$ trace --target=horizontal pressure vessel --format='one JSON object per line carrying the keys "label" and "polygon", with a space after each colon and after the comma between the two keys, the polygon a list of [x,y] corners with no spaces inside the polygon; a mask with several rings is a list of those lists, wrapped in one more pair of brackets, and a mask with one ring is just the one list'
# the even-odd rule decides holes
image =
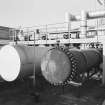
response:
{"label": "horizontal pressure vessel", "polygon": [[102,56],[100,52],[96,49],[86,49],[88,50],[83,50],[81,51],[85,57],[87,65],[87,69],[92,69],[90,68],[95,67],[99,66],[99,65],[102,61]]}
{"label": "horizontal pressure vessel", "polygon": [[101,62],[101,55],[99,51],[95,49],[91,49],[85,50],[74,49],[66,50],[62,51],[58,49],[52,49],[48,51],[43,57],[41,61],[41,67],[42,73],[46,80],[47,80],[52,84],[63,84],[67,82],[68,80],[70,81],[74,79],[72,78],[75,78],[78,74],[87,72],[87,71],[92,69],[94,67],[98,67]]}
{"label": "horizontal pressure vessel", "polygon": [[35,47],[34,49],[34,46],[17,45],[12,45],[14,46],[9,45],[5,45],[4,48],[3,46],[0,52],[0,70],[1,76],[4,80],[9,82],[10,81],[14,81],[16,79],[23,78],[27,76],[33,75],[34,63],[35,65],[35,71],[36,73],[40,72],[40,64],[41,58],[48,50],[49,49],[51,48],[47,47]]}
{"label": "horizontal pressure vessel", "polygon": [[47,80],[51,83],[56,85],[57,84],[62,84],[69,75],[71,72],[71,62],[70,62],[68,57],[63,50],[56,49],[52,49],[48,51],[43,57],[41,61],[41,66],[42,74],[45,78]]}
{"label": "horizontal pressure vessel", "polygon": [[70,50],[70,54],[71,52],[76,61],[78,72],[81,72],[79,73],[84,72],[85,72],[93,67],[99,66],[99,65],[102,60],[102,56],[100,52],[96,49],[87,49],[83,50],[75,49],[70,49],[69,52]]}

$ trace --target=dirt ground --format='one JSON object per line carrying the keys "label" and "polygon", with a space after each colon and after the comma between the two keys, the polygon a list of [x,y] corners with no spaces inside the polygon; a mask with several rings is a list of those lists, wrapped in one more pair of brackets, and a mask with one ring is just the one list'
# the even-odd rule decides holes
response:
{"label": "dirt ground", "polygon": [[[100,81],[92,80],[91,80],[86,83],[80,88],[75,87],[71,86],[67,86],[63,87],[61,86],[55,87],[49,84],[45,81],[43,83],[43,78],[38,78],[36,82],[36,87],[33,88],[32,82],[33,81],[29,79],[22,81],[18,81],[20,80],[10,83],[5,83],[7,82],[0,83],[0,105],[101,105],[105,98],[105,87],[102,87]],[[37,94],[37,98],[36,96]]]}

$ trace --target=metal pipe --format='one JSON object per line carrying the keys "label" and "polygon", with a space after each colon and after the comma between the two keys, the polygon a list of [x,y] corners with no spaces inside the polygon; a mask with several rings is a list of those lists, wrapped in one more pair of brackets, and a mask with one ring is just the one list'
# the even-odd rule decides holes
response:
{"label": "metal pipe", "polygon": [[105,11],[98,11],[94,12],[88,12],[88,14],[87,18],[90,19],[102,18],[105,17]]}
{"label": "metal pipe", "polygon": [[34,53],[34,46],[17,45],[15,45],[13,46],[7,45],[3,47],[2,48],[0,52],[0,62],[1,62],[0,64],[1,76],[4,80],[9,82],[10,81],[15,81],[13,80],[23,78],[29,76],[33,74],[34,64],[35,64],[36,69],[35,69],[37,74],[38,73],[40,72],[40,62],[41,58],[48,50],[49,49],[51,48],[47,47],[35,47],[35,56]]}
{"label": "metal pipe", "polygon": [[80,38],[85,38],[87,35],[87,13],[85,11],[81,11],[81,24],[80,28],[81,26],[80,30],[81,28]]}
{"label": "metal pipe", "polygon": [[105,84],[105,42],[103,40],[103,63],[102,67],[103,65],[102,69],[103,67],[103,71],[102,82],[104,86]]}
{"label": "metal pipe", "polygon": [[[97,11],[95,12],[87,12],[87,20],[92,19],[101,18],[105,17],[105,11]],[[81,20],[81,16],[79,15],[73,16],[75,15],[71,15],[72,17],[71,19],[70,17],[68,18],[72,20],[70,21],[80,21]],[[69,13],[68,12],[68,14],[69,14]]]}

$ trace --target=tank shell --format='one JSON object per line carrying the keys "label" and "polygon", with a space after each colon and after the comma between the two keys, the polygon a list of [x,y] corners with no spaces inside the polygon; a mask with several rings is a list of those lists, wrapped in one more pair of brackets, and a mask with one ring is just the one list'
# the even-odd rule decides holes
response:
{"label": "tank shell", "polygon": [[0,58],[1,58],[0,60],[1,64],[0,62],[1,72],[1,77],[6,81],[11,82],[9,81],[14,81],[14,80],[23,78],[33,75],[34,65],[35,63],[35,72],[36,74],[40,74],[41,72],[40,64],[41,60],[41,57],[45,54],[47,50],[51,48],[47,47],[35,47],[35,48],[34,50],[34,46],[17,45],[12,46],[10,45],[9,45],[5,45],[5,47],[4,45],[0,51]]}
{"label": "tank shell", "polygon": [[50,50],[44,55],[42,60],[41,61],[41,67],[42,73],[46,80],[47,80],[52,84],[62,84],[69,75],[71,71],[71,64],[68,57],[63,51],[56,49],[52,49]]}
{"label": "tank shell", "polygon": [[47,52],[43,57],[41,61],[41,66],[42,74],[45,78],[48,81],[52,84],[56,85],[60,84],[64,84],[68,82],[68,81],[75,80],[76,76],[77,76],[81,73],[84,73],[90,70],[94,67],[99,67],[99,64],[100,66],[102,56],[98,50],[94,49],[90,49],[82,50],[76,49],[62,50],[62,51],[58,49],[52,49],[48,51]]}

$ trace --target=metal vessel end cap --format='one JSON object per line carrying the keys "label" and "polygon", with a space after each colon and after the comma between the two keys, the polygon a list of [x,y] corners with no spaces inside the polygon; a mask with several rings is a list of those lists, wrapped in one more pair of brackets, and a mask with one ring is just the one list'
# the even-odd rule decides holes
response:
{"label": "metal vessel end cap", "polygon": [[17,51],[13,46],[9,45],[6,45],[3,47],[2,48],[0,51],[0,73],[2,78],[6,81],[11,82],[9,81],[13,81],[18,77],[20,70],[20,65],[21,67],[20,59],[19,55]]}
{"label": "metal vessel end cap", "polygon": [[69,59],[66,54],[62,51],[55,49],[48,51],[43,58],[41,62],[41,67],[42,73],[46,80],[50,82],[52,84],[57,84],[55,83],[59,84],[63,83],[67,78],[69,75],[71,71],[71,65]]}

